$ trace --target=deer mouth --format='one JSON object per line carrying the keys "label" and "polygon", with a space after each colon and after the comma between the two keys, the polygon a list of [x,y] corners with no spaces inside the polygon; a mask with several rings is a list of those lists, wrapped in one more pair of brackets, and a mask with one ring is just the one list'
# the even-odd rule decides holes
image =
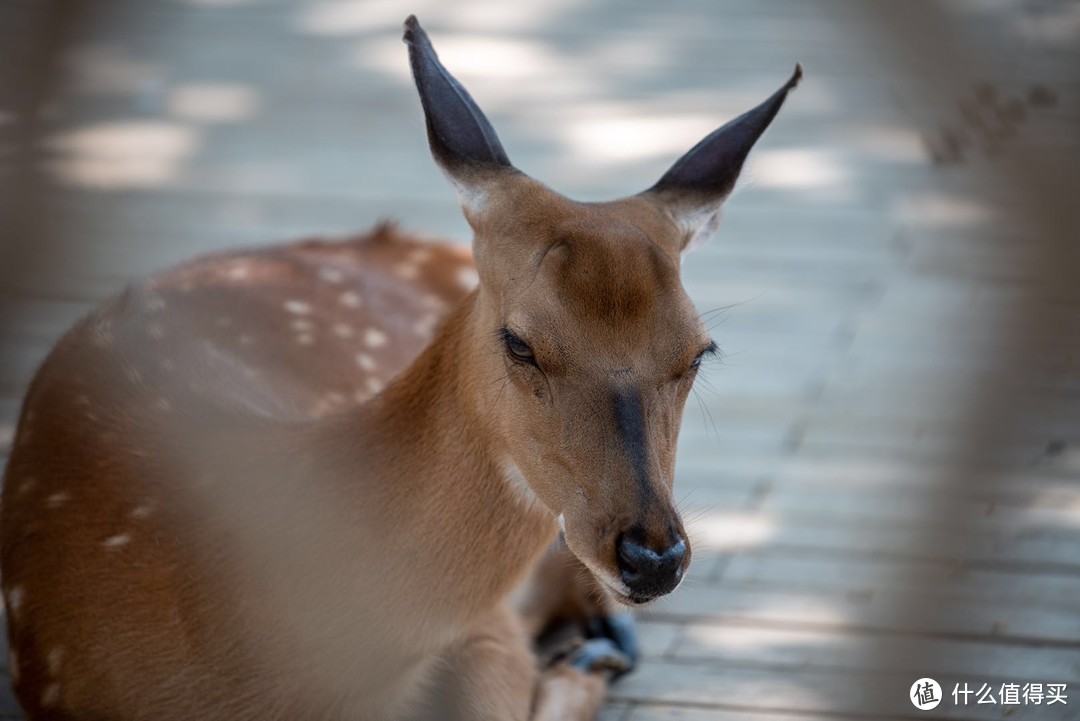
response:
{"label": "deer mouth", "polygon": [[629,606],[640,606],[647,605],[661,596],[644,596],[639,594],[635,594],[625,588],[621,588],[598,574],[594,574],[600,583],[615,600],[624,605]]}

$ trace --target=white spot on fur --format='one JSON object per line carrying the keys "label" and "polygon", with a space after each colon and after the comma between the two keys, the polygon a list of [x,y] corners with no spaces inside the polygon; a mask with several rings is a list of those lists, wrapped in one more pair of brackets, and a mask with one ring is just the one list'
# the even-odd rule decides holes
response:
{"label": "white spot on fur", "polygon": [[357,365],[362,369],[369,372],[373,371],[377,368],[377,364],[373,358],[369,355],[364,353],[358,353],[355,357]]}
{"label": "white spot on fur", "polygon": [[241,280],[247,278],[250,272],[249,266],[245,263],[237,263],[227,272],[228,278],[236,280]]}
{"label": "white spot on fur", "polygon": [[130,513],[131,518],[138,519],[144,519],[150,516],[153,511],[153,506],[149,504],[144,504],[134,508]]}
{"label": "white spot on fur", "polygon": [[473,268],[469,267],[462,267],[457,273],[457,282],[466,290],[473,290],[478,284],[479,280],[477,271]]}
{"label": "white spot on fur", "polygon": [[300,332],[311,330],[313,327],[313,323],[309,320],[302,318],[291,321],[290,326],[295,330]]}
{"label": "white spot on fur", "polygon": [[559,515],[556,519],[560,529],[565,533],[565,518],[563,514],[559,514]]}
{"label": "white spot on fur", "polygon": [[47,686],[42,694],[41,701],[41,705],[45,707],[55,706],[59,702],[61,691],[60,684],[56,683],[52,683]]}
{"label": "white spot on fur", "polygon": [[318,272],[319,279],[327,283],[336,284],[342,282],[344,279],[344,273],[338,269],[332,268],[321,268]]}
{"label": "white spot on fur", "polygon": [[311,307],[309,303],[297,300],[289,300],[284,303],[284,307],[287,312],[299,315],[302,315],[310,313]]}
{"label": "white spot on fur", "polygon": [[382,382],[375,378],[369,377],[366,381],[366,385],[369,390],[372,394],[377,394],[382,390],[384,386]]}
{"label": "white spot on fur", "polygon": [[347,307],[356,308],[361,305],[361,298],[359,294],[353,291],[348,291],[340,295],[339,302]]}
{"label": "white spot on fur", "polygon": [[61,667],[64,655],[64,649],[58,646],[51,649],[48,653],[46,659],[48,673],[55,676],[59,671]]}
{"label": "white spot on fur", "polygon": [[145,309],[150,313],[158,313],[166,307],[165,301],[158,295],[152,295],[147,298],[145,305]]}
{"label": "white spot on fur", "polygon": [[70,494],[66,492],[58,492],[50,495],[46,498],[46,505],[51,508],[57,508],[68,502],[71,498]]}
{"label": "white spot on fur", "polygon": [[535,505],[542,505],[540,500],[521,472],[518,466],[511,459],[505,459],[501,465],[504,479],[506,480],[508,486],[526,507],[531,507]]}
{"label": "white spot on fur", "polygon": [[332,330],[335,335],[341,338],[348,338],[353,336],[355,332],[352,326],[344,323],[338,323],[333,326]]}
{"label": "white spot on fur", "polygon": [[438,321],[438,317],[433,314],[426,314],[412,324],[412,329],[415,334],[421,337],[426,337],[431,335]]}
{"label": "white spot on fur", "polygon": [[305,333],[296,336],[296,341],[299,345],[306,346],[312,345],[314,341],[314,337],[310,334]]}
{"label": "white spot on fur", "polygon": [[387,342],[388,339],[386,334],[379,330],[372,328],[365,331],[364,340],[367,345],[372,348],[376,348],[384,346]]}
{"label": "white spot on fur", "polygon": [[112,536],[106,539],[102,544],[104,547],[111,548],[119,547],[127,544],[131,541],[132,535],[125,533]]}

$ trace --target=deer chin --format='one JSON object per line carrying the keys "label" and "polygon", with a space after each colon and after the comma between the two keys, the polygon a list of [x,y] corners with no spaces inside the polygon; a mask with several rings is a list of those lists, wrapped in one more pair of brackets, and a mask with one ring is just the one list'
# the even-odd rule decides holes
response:
{"label": "deer chin", "polygon": [[566,527],[565,518],[561,513],[557,519],[568,548],[595,578],[600,585],[612,597],[620,603],[627,606],[638,606],[647,603],[649,599],[642,599],[636,598],[628,587],[615,576],[613,572],[605,569],[600,564],[574,548],[575,544],[571,540]]}
{"label": "deer chin", "polygon": [[637,598],[631,594],[624,584],[619,584],[617,586],[609,580],[597,575],[597,578],[603,588],[608,592],[609,596],[619,603],[625,606],[634,607],[646,605],[654,599]]}
{"label": "deer chin", "polygon": [[587,561],[579,556],[579,560],[587,567],[601,585],[614,599],[627,606],[637,606],[647,602],[651,599],[640,599],[636,598],[625,584],[612,577],[610,573],[606,572],[599,568],[594,563]]}

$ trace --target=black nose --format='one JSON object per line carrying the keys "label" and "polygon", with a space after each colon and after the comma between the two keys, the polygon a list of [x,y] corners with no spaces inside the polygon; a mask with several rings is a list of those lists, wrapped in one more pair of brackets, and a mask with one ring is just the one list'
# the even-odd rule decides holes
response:
{"label": "black nose", "polygon": [[617,547],[617,561],[622,580],[630,590],[633,600],[647,601],[667,593],[677,586],[682,576],[687,547],[684,538],[674,533],[676,541],[660,552],[648,548],[643,542],[645,534],[631,531],[623,534],[619,540]]}

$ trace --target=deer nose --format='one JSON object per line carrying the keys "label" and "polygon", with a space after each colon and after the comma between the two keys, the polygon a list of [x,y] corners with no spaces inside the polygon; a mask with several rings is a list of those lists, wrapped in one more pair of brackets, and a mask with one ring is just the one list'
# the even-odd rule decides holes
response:
{"label": "deer nose", "polygon": [[648,601],[672,591],[678,584],[682,577],[687,548],[685,540],[678,534],[674,534],[674,542],[657,552],[644,544],[643,534],[631,532],[623,533],[617,545],[617,562],[622,580],[629,589],[632,600],[642,602]]}

